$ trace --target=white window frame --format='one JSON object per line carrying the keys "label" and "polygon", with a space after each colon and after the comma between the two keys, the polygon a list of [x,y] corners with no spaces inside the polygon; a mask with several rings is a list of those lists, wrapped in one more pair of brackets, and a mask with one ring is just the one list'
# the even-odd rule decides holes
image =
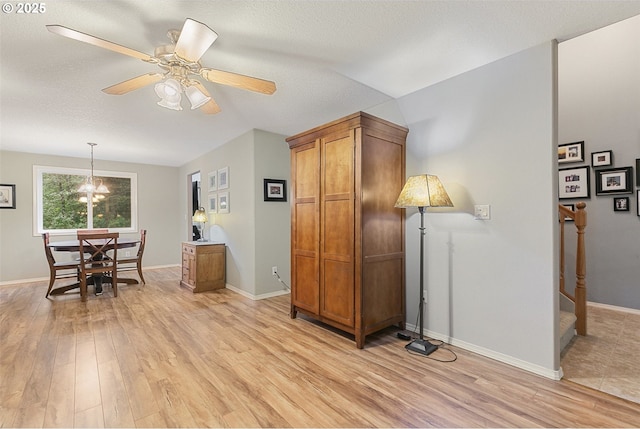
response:
{"label": "white window frame", "polygon": [[[82,176],[86,176],[90,175],[91,171],[87,169],[80,169],[63,167],[45,166],[33,165],[33,235],[38,236],[48,231],[51,235],[68,235],[76,233],[76,229],[58,229],[48,230],[44,229],[43,222],[42,185],[42,178],[44,173],[76,175]],[[127,228],[109,228],[110,232],[133,233],[138,232],[137,188],[137,173],[100,170],[94,170],[94,176],[101,177],[110,177],[127,178],[131,180],[131,226]],[[91,204],[88,204],[87,216],[88,228],[92,228],[93,218],[93,209]]]}

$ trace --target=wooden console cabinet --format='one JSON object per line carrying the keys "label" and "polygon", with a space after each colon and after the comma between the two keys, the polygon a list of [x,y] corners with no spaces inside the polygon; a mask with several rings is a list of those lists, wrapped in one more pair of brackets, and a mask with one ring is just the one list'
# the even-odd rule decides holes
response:
{"label": "wooden console cabinet", "polygon": [[182,278],[180,285],[190,289],[195,293],[224,288],[226,279],[225,273],[226,261],[226,247],[224,243],[204,242],[192,242],[182,242]]}
{"label": "wooden console cabinet", "polygon": [[396,324],[403,328],[405,319],[405,272],[404,211],[393,207],[405,181],[405,144],[407,129],[367,114],[360,112],[286,139],[291,151],[291,226],[291,268],[292,272],[291,317],[295,318],[298,311],[354,335],[357,348],[363,348],[366,335]]}

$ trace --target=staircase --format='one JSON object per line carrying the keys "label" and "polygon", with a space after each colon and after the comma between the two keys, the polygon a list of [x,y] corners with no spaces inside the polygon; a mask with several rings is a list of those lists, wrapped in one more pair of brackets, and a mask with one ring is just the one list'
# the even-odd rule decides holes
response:
{"label": "staircase", "polygon": [[[575,334],[586,335],[586,285],[585,281],[586,267],[584,232],[586,225],[586,205],[583,201],[576,205],[575,212],[562,205],[559,205],[560,231],[560,319],[559,327],[560,341],[560,349],[563,350],[568,345]],[[566,291],[565,286],[565,226],[567,219],[572,219],[577,235],[575,286],[573,295]]]}
{"label": "staircase", "polygon": [[560,295],[560,318],[559,322],[560,342],[560,350],[563,351],[577,333],[575,327],[577,318],[575,314],[575,304],[568,298],[561,294]]}

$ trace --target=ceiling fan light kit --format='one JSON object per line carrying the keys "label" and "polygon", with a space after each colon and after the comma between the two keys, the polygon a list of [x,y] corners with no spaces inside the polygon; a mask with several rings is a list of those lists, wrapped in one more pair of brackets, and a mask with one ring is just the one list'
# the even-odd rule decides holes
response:
{"label": "ceiling fan light kit", "polygon": [[122,95],[145,86],[155,83],[155,92],[161,99],[157,104],[168,109],[181,110],[181,95],[183,91],[189,100],[192,110],[199,109],[206,114],[215,114],[221,110],[201,82],[192,78],[192,76],[199,76],[210,82],[270,95],[275,92],[276,86],[274,82],[231,72],[202,67],[200,59],[218,37],[217,33],[204,24],[187,17],[181,31],[169,30],[167,34],[172,44],[155,47],[153,57],[136,50],[90,35],[59,25],[47,25],[47,29],[53,33],[139,59],[157,65],[163,69],[163,73],[149,73],[135,77],[103,89],[105,93],[112,95]]}

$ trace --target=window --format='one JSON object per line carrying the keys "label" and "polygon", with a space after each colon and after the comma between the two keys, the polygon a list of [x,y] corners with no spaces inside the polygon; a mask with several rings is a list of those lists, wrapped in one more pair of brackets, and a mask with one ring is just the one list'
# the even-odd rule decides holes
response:
{"label": "window", "polygon": [[94,171],[94,179],[101,179],[111,192],[101,199],[94,198],[90,201],[82,201],[78,189],[90,174],[89,170],[43,166],[34,166],[34,236],[46,232],[62,234],[75,233],[76,229],[95,228],[108,228],[113,231],[126,232],[137,232],[137,173],[103,171]]}

